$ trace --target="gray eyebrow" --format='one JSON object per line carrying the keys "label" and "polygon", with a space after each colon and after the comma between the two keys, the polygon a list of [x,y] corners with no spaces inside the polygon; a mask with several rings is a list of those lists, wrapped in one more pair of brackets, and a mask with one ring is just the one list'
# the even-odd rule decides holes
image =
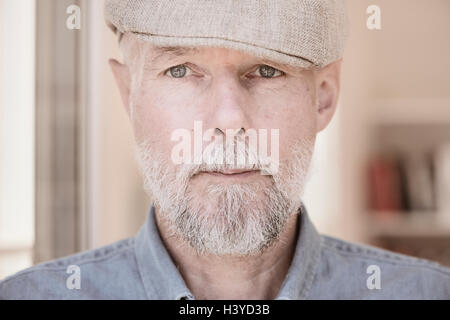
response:
{"label": "gray eyebrow", "polygon": [[177,57],[186,55],[190,54],[194,54],[199,52],[199,49],[195,47],[191,47],[171,46],[156,46],[155,48],[154,46],[155,55],[151,60],[151,64],[155,63],[156,62],[160,59],[166,56],[171,57]]}
{"label": "gray eyebrow", "polygon": [[268,65],[271,65],[276,68],[279,68],[287,70],[291,72],[301,72],[305,70],[305,68],[297,67],[284,63],[274,61],[266,59],[263,59],[260,61]]}
{"label": "gray eyebrow", "polygon": [[[181,57],[181,56],[198,54],[201,50],[197,47],[181,46],[153,46],[154,54],[149,63],[149,68],[155,64],[161,59],[165,58],[169,61],[176,57]],[[259,60],[263,63],[274,66],[274,67],[284,69],[294,73],[299,73],[304,72],[305,68],[294,67],[291,65],[278,62],[262,58],[264,59]]]}

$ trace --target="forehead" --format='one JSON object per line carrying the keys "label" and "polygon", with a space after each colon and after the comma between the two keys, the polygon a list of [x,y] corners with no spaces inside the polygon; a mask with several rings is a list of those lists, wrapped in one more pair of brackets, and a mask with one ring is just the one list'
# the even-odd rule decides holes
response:
{"label": "forehead", "polygon": [[212,63],[225,63],[236,66],[240,69],[244,69],[249,66],[257,64],[266,64],[292,74],[302,76],[305,71],[311,71],[315,68],[306,69],[299,67],[286,64],[278,61],[274,61],[270,58],[258,57],[243,51],[222,47],[196,46],[158,46],[140,39],[131,33],[125,33],[121,40],[121,48],[129,63],[132,64],[137,61],[141,61],[145,64],[145,69],[166,65],[172,63],[185,63],[194,61],[181,61],[187,59],[197,60],[193,63],[205,64]]}
{"label": "forehead", "polygon": [[191,54],[197,54],[202,51],[200,47],[190,47],[176,46],[178,47],[170,46],[151,46],[153,50],[153,53],[157,56],[166,55],[170,55],[181,56]]}
{"label": "forehead", "polygon": [[214,58],[218,60],[227,60],[227,62],[233,62],[237,64],[247,62],[257,62],[266,64],[286,70],[300,70],[292,66],[267,59],[259,57],[257,57],[241,51],[233,49],[218,47],[209,47],[203,46],[195,47],[173,46],[158,46],[150,45],[150,50],[149,55],[151,64],[157,64],[158,62],[171,60],[182,57],[204,57],[210,59]]}
{"label": "forehead", "polygon": [[202,53],[204,49],[197,47],[185,47],[179,46],[175,47],[171,46],[160,46],[148,45],[149,49],[150,50],[146,52],[150,55],[151,63],[157,63],[162,60],[174,58],[178,57],[198,55]]}

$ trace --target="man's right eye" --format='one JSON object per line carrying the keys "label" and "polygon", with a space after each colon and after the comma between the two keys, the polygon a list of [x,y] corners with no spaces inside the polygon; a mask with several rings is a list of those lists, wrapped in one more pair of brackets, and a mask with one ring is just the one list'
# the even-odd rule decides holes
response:
{"label": "man's right eye", "polygon": [[168,69],[165,73],[165,74],[170,76],[174,78],[183,78],[190,70],[187,66],[183,65],[178,65]]}

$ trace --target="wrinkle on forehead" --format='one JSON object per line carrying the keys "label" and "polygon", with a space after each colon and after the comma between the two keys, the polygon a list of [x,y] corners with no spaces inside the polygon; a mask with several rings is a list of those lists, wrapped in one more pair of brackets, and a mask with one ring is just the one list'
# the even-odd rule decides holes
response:
{"label": "wrinkle on forehead", "polygon": [[178,47],[166,46],[162,47],[158,46],[153,46],[152,48],[153,53],[152,62],[154,62],[162,57],[167,56],[177,56],[177,57],[181,56],[197,54],[200,52],[200,49],[196,47]]}
{"label": "wrinkle on forehead", "polygon": [[196,47],[188,46],[156,46],[139,39],[131,33],[127,33],[122,37],[121,46],[127,64],[131,63],[137,59],[137,53],[146,55],[144,61],[147,66],[152,66],[163,60],[167,61],[184,56],[193,56],[202,54],[206,52],[209,48],[214,57],[222,50],[226,50],[227,54],[227,57],[233,56],[236,60],[253,60],[262,64],[266,64],[293,74],[301,74],[306,71],[310,71],[313,69],[307,69],[271,60],[250,55],[242,51],[225,48],[201,46]]}

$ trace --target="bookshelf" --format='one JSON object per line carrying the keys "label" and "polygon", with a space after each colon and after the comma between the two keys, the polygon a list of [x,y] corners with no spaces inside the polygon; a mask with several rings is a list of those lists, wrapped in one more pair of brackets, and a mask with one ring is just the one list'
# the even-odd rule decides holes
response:
{"label": "bookshelf", "polygon": [[368,144],[367,153],[363,158],[366,163],[362,166],[367,172],[363,180],[363,186],[366,190],[366,212],[360,220],[369,243],[382,246],[388,249],[435,260],[450,265],[450,252],[446,252],[450,239],[450,99],[379,99],[373,101],[369,108]]}
{"label": "bookshelf", "polygon": [[[381,212],[372,209],[368,204],[366,167],[369,160],[380,151],[394,151],[418,147],[428,149],[434,144],[428,140],[427,129],[423,137],[414,133],[414,126],[439,127],[437,135],[445,136],[450,129],[450,66],[448,58],[450,54],[448,7],[447,2],[433,2],[433,4],[418,1],[405,12],[403,1],[383,1],[383,11],[395,19],[385,19],[383,29],[378,32],[374,32],[362,27],[365,23],[364,16],[360,14],[367,8],[367,1],[355,1],[348,5],[350,20],[350,34],[343,63],[341,102],[341,157],[341,180],[339,212],[334,221],[337,225],[335,234],[351,241],[374,243],[381,239],[390,239],[381,246],[395,250],[394,241],[403,248],[427,243],[428,252],[436,252],[433,247],[450,248],[446,227],[450,210],[440,210],[436,207],[432,210],[395,210],[388,212],[393,221],[380,220]],[[400,138],[392,148],[381,137],[385,128],[390,128],[385,134],[388,138],[390,132],[405,128],[405,132],[413,132],[409,139]],[[420,38],[426,45],[414,47],[410,45]],[[420,16],[420,22],[412,24],[407,22],[415,20]],[[426,62],[422,57],[430,57]],[[434,239],[428,239],[431,234]]]}

